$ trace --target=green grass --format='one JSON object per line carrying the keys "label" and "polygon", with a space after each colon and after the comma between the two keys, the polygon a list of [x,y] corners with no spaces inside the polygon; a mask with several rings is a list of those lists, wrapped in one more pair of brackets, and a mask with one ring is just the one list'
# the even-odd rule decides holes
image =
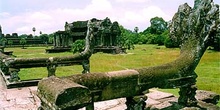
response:
{"label": "green grass", "polygon": [[[169,62],[175,60],[179,56],[180,50],[177,48],[173,49],[165,48],[164,46],[148,45],[136,45],[134,50],[128,50],[127,53],[129,54],[120,54],[116,55],[100,53],[93,54],[90,59],[91,73],[100,72],[104,72],[120,70],[126,69],[146,67],[147,66],[153,66]],[[198,89],[207,90],[215,92],[220,94],[220,52],[216,52],[211,50],[207,50],[203,56],[199,64],[196,69],[196,73],[198,74],[197,83]],[[8,48],[5,50],[13,50],[14,52],[13,54],[20,58],[44,57],[57,56],[67,56],[73,54],[70,52],[49,54],[45,53],[45,47],[28,47],[27,49],[15,48]],[[47,77],[47,73],[46,68],[34,68],[30,69],[21,69],[19,75],[22,80],[40,78]],[[58,67],[56,73],[57,76],[66,76],[74,74],[80,74],[82,70],[82,67],[78,65],[79,66]],[[167,91],[178,95],[178,89],[167,89],[162,91]]]}

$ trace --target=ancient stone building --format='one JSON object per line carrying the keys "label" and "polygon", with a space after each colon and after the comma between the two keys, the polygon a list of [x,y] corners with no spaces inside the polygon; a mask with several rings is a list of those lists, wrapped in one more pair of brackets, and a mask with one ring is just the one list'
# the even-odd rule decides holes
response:
{"label": "ancient stone building", "polygon": [[[96,24],[99,28],[98,27],[96,31],[95,29],[95,39],[94,43],[95,47],[94,51],[97,52],[102,51],[100,52],[115,53],[119,53],[123,51],[125,51],[120,47],[120,43],[119,43],[121,31],[119,27],[119,26],[118,22],[114,22],[112,23],[110,19],[108,17],[103,20],[98,20],[94,18],[94,19],[96,22]],[[65,26],[65,31],[57,31],[54,36],[54,49],[62,50],[62,48],[70,48],[70,47],[76,40],[81,39],[85,39],[85,38],[87,31],[87,25],[88,21],[77,21],[70,23],[66,22],[64,28]]]}

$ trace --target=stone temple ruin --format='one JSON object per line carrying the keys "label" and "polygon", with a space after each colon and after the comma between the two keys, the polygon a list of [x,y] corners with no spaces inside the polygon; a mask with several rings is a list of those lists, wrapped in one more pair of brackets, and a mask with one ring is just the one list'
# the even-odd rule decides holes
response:
{"label": "stone temple ruin", "polygon": [[[88,30],[88,26],[87,25],[89,21],[79,21],[71,23],[70,24],[66,23],[65,30],[66,31],[59,31],[55,33],[54,40],[54,47],[53,49],[49,49],[46,51],[51,52],[55,52],[66,51],[72,49],[68,46],[71,44],[76,40],[79,39],[85,39],[86,42],[92,42],[87,45],[84,52],[67,57],[61,57],[39,58],[15,58],[10,55],[6,54],[9,52],[5,52],[3,46],[2,49],[3,51],[0,52],[0,63],[1,73],[5,81],[8,88],[16,87],[20,86],[37,85],[37,84],[40,79],[31,80],[25,81],[21,81],[18,75],[21,68],[28,68],[47,67],[48,72],[48,76],[55,75],[56,68],[60,66],[81,65],[82,65],[83,69],[82,73],[89,73],[90,71],[89,59],[92,54],[96,51],[108,52],[113,53],[118,53],[122,52],[122,48],[118,45],[120,44],[115,43],[120,33],[120,30],[117,22],[111,23],[110,19],[106,18],[105,20],[98,20],[94,18],[94,19],[91,20],[95,26],[94,30],[93,31],[93,39],[89,38],[87,30]],[[104,31],[108,30],[112,33],[111,34]],[[93,48],[88,51],[89,47]],[[105,39],[101,42],[100,39]],[[108,37],[108,40],[105,38]]]}
{"label": "stone temple ruin", "polygon": [[[103,20],[97,20],[96,18],[96,25],[100,27],[96,29],[98,30],[94,30],[94,52],[101,52],[117,54],[123,52],[125,52],[125,49],[120,46],[120,41],[119,43],[120,38],[121,30],[120,30],[118,22],[114,22],[112,23],[110,19],[108,17]],[[87,31],[87,26],[88,20],[86,21],[77,21],[70,23],[65,22],[65,31],[59,31],[55,32],[54,39],[54,47],[51,49],[46,49],[46,52],[50,53],[53,52],[57,52],[70,51],[71,49],[70,45],[71,46],[76,40],[82,39],[81,40],[85,39]]]}
{"label": "stone temple ruin", "polygon": [[[195,0],[195,6],[192,8],[187,4],[180,5],[178,11],[173,18],[171,24],[170,34],[172,38],[177,38],[182,40],[181,53],[177,59],[169,63],[164,64],[152,67],[148,67],[137,69],[124,70],[104,73],[81,74],[58,78],[59,77],[51,77],[41,80],[38,85],[38,95],[41,101],[41,109],[66,110],[78,109],[84,107],[88,110],[94,110],[94,102],[107,100],[125,97],[126,99],[127,110],[144,110],[146,97],[143,94],[149,89],[153,87],[166,88],[172,88],[176,87],[180,88],[179,95],[178,104],[175,104],[171,109],[181,109],[187,107],[193,109],[206,109],[196,100],[195,96],[197,88],[195,87],[197,75],[195,69],[208,46],[212,41],[212,37],[217,35],[220,31],[219,26],[220,26],[219,11],[219,5],[214,4],[212,0]],[[87,24],[88,27],[87,34],[88,39],[94,39],[94,33],[97,28],[95,23],[90,20]],[[87,42],[85,53],[90,52],[93,50],[91,42]]]}
{"label": "stone temple ruin", "polygon": [[220,33],[219,5],[214,4],[212,0],[195,0],[195,6],[192,8],[186,4],[180,5],[178,11],[174,16],[171,23],[170,32],[171,38],[176,39],[181,39],[182,43],[180,56],[175,60],[171,62],[157,66],[126,70],[117,71],[102,73],[80,74],[59,78],[55,76],[55,72],[57,65],[79,63],[83,65],[84,73],[89,73],[89,59],[93,52],[95,47],[94,41],[98,30],[102,29],[98,22],[100,20],[92,19],[86,23],[87,28],[85,41],[86,41],[85,51],[72,55],[74,56],[62,57],[38,58],[31,59],[11,58],[1,52],[1,70],[16,75],[16,69],[24,67],[43,66],[48,68],[48,78],[45,78],[38,83],[38,96],[41,101],[41,107],[38,109],[51,110],[75,110],[84,107],[88,110],[94,110],[94,102],[102,101],[119,98],[126,98],[127,110],[144,110],[146,105],[145,101],[147,98],[144,94],[151,88],[155,87],[164,88],[172,88],[176,87],[180,88],[178,103],[175,103],[170,109],[183,109],[187,107],[193,109],[205,109],[205,107],[198,102],[195,97],[196,91],[196,82],[197,74],[195,73],[195,69],[208,46],[213,42],[212,38]]}

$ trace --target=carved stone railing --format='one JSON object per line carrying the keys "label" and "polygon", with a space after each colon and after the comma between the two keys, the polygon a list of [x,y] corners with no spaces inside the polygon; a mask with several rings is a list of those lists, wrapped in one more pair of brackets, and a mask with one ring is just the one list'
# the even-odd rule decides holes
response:
{"label": "carved stone railing", "polygon": [[[171,25],[170,32],[172,38],[182,39],[181,52],[180,56],[175,60],[169,63],[157,66],[144,68],[118,71],[103,73],[81,74],[58,78],[56,77],[52,77],[46,78],[40,81],[38,85],[38,95],[41,101],[41,108],[47,110],[47,109],[56,110],[61,110],[78,109],[85,106],[87,110],[94,110],[94,106],[93,103],[97,101],[101,101],[119,98],[124,97],[127,99],[126,105],[128,110],[142,110],[144,109],[146,97],[142,96],[148,89],[155,87],[163,88],[167,88],[180,87],[180,96],[178,100],[179,105],[180,105],[178,109],[184,106],[197,106],[197,100],[195,99],[196,89],[196,80],[197,76],[195,70],[199,62],[205,51],[212,39],[219,31],[219,6],[214,4],[211,0],[195,0],[194,8],[190,7],[186,4],[180,6],[178,12],[174,16]],[[135,100],[134,97],[136,96],[140,96],[140,100]]]}
{"label": "carved stone railing", "polygon": [[[18,82],[19,79],[18,74],[21,68],[25,68],[42,67],[47,67],[48,73],[48,77],[51,76],[55,76],[56,67],[61,66],[77,65],[81,65],[83,66],[83,70],[82,73],[88,73],[90,72],[89,59],[93,52],[93,45],[91,44],[93,41],[93,34],[91,30],[98,27],[95,24],[95,19],[89,21],[88,24],[92,26],[88,26],[88,28],[87,35],[85,39],[86,43],[85,49],[83,52],[69,56],[62,57],[58,57],[40,58],[14,58],[5,54],[2,52],[0,52],[0,70],[3,74],[4,75],[10,75],[10,77],[9,81],[12,82]],[[93,25],[92,23],[93,21]]]}

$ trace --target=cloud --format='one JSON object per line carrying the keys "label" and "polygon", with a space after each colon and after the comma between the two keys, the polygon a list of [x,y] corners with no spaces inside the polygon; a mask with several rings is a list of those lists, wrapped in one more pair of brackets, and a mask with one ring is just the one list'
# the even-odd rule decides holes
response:
{"label": "cloud", "polygon": [[[125,9],[122,7],[116,7],[108,0],[91,0],[90,3],[80,8],[54,8],[35,11],[31,10],[29,10],[20,14],[14,15],[10,15],[10,13],[0,13],[1,19],[0,17],[1,24],[3,28],[3,33],[7,34],[8,33],[12,33],[16,32],[20,35],[21,34],[33,34],[32,29],[34,26],[36,29],[36,34],[37,36],[41,30],[44,33],[51,33],[55,32],[59,30],[64,30],[65,21],[70,22],[81,20],[87,20],[92,18],[105,19],[103,18],[108,17],[113,21],[117,21],[122,25],[127,28],[133,30],[134,27],[139,27],[140,31],[144,30],[145,29],[149,26],[149,23],[150,19],[156,16],[162,17],[166,20],[170,18],[167,14],[162,11],[159,7],[153,6],[135,9],[129,8],[131,9]],[[134,2],[144,2],[141,0],[129,0],[127,1]],[[132,7],[132,2],[131,4],[126,4],[129,6],[127,7]],[[116,0],[122,2],[124,1],[122,0]],[[148,0],[144,0],[145,1],[149,1]]]}
{"label": "cloud", "polygon": [[143,9],[142,11],[142,15],[145,15],[143,16],[149,20],[154,17],[159,16],[157,17],[161,17],[166,20],[170,20],[171,18],[172,17],[168,15],[162,11],[159,7],[155,6],[150,6],[148,7]]}
{"label": "cloud", "polygon": [[112,6],[110,2],[107,0],[92,0],[92,3],[85,8],[85,11],[94,12],[102,12],[111,11],[112,10]]}
{"label": "cloud", "polygon": [[24,33],[30,31],[32,28],[28,26],[22,26],[24,27],[20,27],[15,30],[16,32],[20,32]]}
{"label": "cloud", "polygon": [[150,0],[114,0],[117,2],[126,3],[130,2],[137,3],[142,3],[152,1]]}
{"label": "cloud", "polygon": [[32,32],[32,27],[36,27],[36,34],[38,34],[38,31],[42,31],[44,33],[50,33],[54,32],[58,30],[64,30],[64,25],[66,21],[71,22],[78,20],[87,20],[92,18],[95,17],[103,19],[103,18],[107,17],[108,14],[111,13],[112,7],[111,3],[107,0],[92,0],[90,4],[86,5],[83,9],[65,8],[50,9],[46,10],[34,11],[29,11],[18,15],[10,16],[9,15],[11,14],[7,13],[1,13],[0,16],[4,16],[4,18],[0,18],[4,23],[2,23],[4,29],[10,29],[10,31],[5,31],[11,33],[16,32],[21,34],[25,33],[26,34],[31,34]]}
{"label": "cloud", "polygon": [[0,13],[0,17],[3,18],[11,16],[10,15],[10,13],[5,12],[1,12],[3,13]]}
{"label": "cloud", "polygon": [[31,16],[30,14],[30,19],[35,20],[50,20],[53,18],[49,15],[47,14],[49,13],[38,12],[33,13]]}
{"label": "cloud", "polygon": [[149,25],[150,27],[150,19],[157,16],[157,17],[161,17],[165,20],[167,21],[171,19],[171,16],[170,16],[161,10],[159,7],[155,6],[150,6],[145,8],[144,8],[137,11],[135,10],[125,10],[123,14],[119,15],[117,19],[116,20],[122,25],[126,28],[133,30],[136,26],[139,27],[139,30],[142,31],[148,27]]}

